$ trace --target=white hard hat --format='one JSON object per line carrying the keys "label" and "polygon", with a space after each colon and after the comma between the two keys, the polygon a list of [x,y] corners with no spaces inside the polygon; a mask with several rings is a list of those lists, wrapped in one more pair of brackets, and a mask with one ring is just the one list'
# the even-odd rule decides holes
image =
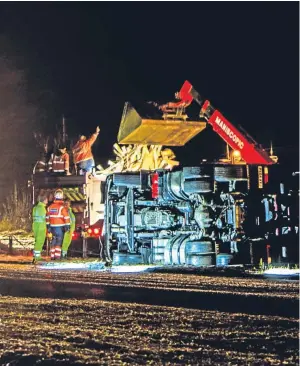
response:
{"label": "white hard hat", "polygon": [[54,194],[54,198],[57,200],[63,200],[63,190],[59,189],[57,189]]}

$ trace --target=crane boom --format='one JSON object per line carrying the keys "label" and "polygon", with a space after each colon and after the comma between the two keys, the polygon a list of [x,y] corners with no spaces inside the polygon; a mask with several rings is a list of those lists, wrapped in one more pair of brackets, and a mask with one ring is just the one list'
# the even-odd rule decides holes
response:
{"label": "crane boom", "polygon": [[208,123],[212,125],[214,131],[233,149],[239,151],[242,157],[246,162],[248,164],[264,164],[269,165],[274,163],[272,159],[268,155],[257,143],[251,142],[236,128],[216,109],[208,120]]}
{"label": "crane boom", "polygon": [[240,152],[241,156],[247,164],[258,164],[269,165],[274,164],[274,162],[263,148],[252,138],[244,131],[243,132],[229,122],[221,113],[221,112],[213,107],[208,100],[204,101],[199,94],[187,80],[183,85],[184,91],[188,91],[193,98],[201,107],[200,113],[200,117],[204,117],[214,130],[231,148]]}

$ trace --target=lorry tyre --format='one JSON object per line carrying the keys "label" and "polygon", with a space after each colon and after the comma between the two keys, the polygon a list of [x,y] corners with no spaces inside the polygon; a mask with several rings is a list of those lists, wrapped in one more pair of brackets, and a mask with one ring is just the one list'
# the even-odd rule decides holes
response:
{"label": "lorry tyre", "polygon": [[214,261],[215,254],[214,245],[211,241],[195,241],[185,240],[181,245],[180,250],[181,264],[194,265],[194,266],[213,265]]}
{"label": "lorry tyre", "polygon": [[210,253],[214,252],[213,245],[214,244],[210,241],[187,241],[185,245],[185,249],[186,255],[209,253]]}
{"label": "lorry tyre", "polygon": [[192,254],[187,257],[187,261],[186,264],[188,265],[200,267],[198,266],[209,266],[214,265],[214,260],[215,254],[203,255]]}

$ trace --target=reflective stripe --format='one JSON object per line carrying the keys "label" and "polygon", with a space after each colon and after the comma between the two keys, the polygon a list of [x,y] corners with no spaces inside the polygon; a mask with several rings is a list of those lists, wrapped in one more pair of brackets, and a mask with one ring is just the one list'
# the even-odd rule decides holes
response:
{"label": "reflective stripe", "polygon": [[53,171],[56,172],[64,172],[65,170],[69,170],[69,154],[67,153],[64,154],[59,156],[52,154],[50,160],[48,164],[50,168],[53,168]]}
{"label": "reflective stripe", "polygon": [[68,211],[64,206],[63,201],[59,200],[55,200],[48,208],[47,221],[50,225],[55,227],[55,226],[59,227],[64,226],[70,222],[70,219],[68,215]]}
{"label": "reflective stripe", "polygon": [[33,253],[34,251],[34,257],[39,257],[41,255],[41,251],[34,250]]}
{"label": "reflective stripe", "polygon": [[33,216],[33,221],[36,222],[45,222],[46,221],[46,217],[44,216]]}
{"label": "reflective stripe", "polygon": [[61,227],[66,226],[69,224],[50,224],[51,227]]}
{"label": "reflective stripe", "polygon": [[41,223],[45,223],[46,221],[46,208],[44,203],[40,202],[35,206],[34,207],[32,211],[32,217],[33,223],[37,222]]}
{"label": "reflective stripe", "polygon": [[55,257],[60,258],[61,256],[61,248],[56,246],[55,249]]}
{"label": "reflective stripe", "polygon": [[50,249],[50,254],[51,258],[54,258],[55,256],[55,249],[53,248]]}

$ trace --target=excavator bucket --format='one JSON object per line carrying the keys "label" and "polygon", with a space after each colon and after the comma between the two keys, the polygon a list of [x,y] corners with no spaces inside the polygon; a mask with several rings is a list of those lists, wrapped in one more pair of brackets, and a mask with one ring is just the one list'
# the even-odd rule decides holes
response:
{"label": "excavator bucket", "polygon": [[118,134],[118,143],[123,144],[161,145],[168,146],[183,146],[195,136],[201,132],[206,126],[206,122],[190,121],[186,121],[187,116],[183,114],[178,116],[170,114],[164,116],[161,111],[150,104],[146,104],[135,109],[128,101],[124,107],[122,118]]}

